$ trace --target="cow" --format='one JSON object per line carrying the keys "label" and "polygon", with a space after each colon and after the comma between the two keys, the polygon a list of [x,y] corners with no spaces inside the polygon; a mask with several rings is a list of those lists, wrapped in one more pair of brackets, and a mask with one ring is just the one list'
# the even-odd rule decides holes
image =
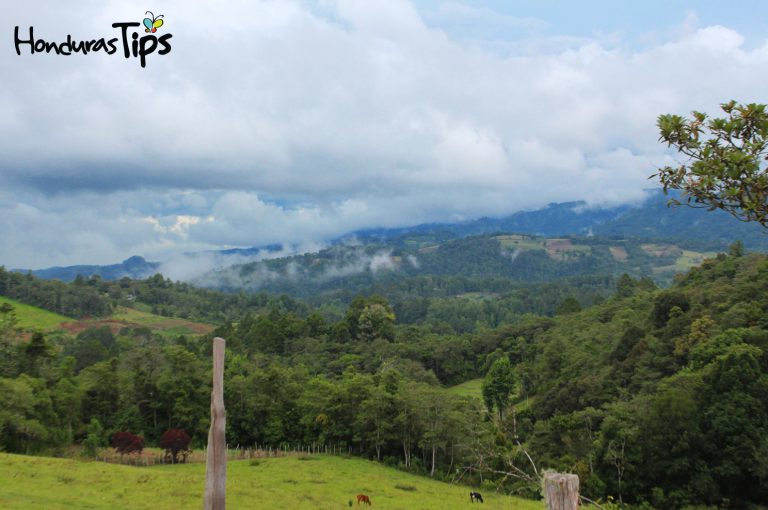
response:
{"label": "cow", "polygon": [[357,505],[359,506],[361,502],[362,502],[370,506],[371,502],[369,496],[368,496],[364,494],[359,494],[356,496],[357,500]]}
{"label": "cow", "polygon": [[476,501],[483,503],[484,502],[481,494],[478,492],[472,491],[474,492],[470,492],[470,499],[473,504]]}

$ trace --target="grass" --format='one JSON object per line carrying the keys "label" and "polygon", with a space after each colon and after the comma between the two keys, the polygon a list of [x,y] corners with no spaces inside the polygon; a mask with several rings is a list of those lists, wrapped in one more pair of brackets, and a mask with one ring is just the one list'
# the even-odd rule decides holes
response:
{"label": "grass", "polygon": [[118,307],[110,317],[98,319],[93,319],[71,322],[63,326],[74,335],[89,327],[109,326],[116,331],[126,326],[137,327],[146,327],[159,334],[172,336],[202,334],[212,331],[214,326],[190,321],[185,319],[159,316],[146,311],[125,307]]}
{"label": "grass", "polygon": [[6,297],[0,296],[0,304],[9,304],[14,307],[19,326],[23,329],[28,330],[51,331],[58,329],[62,323],[74,321],[74,319],[19,302]]}
{"label": "grass", "polygon": [[[298,456],[229,462],[227,466],[227,507],[232,508],[325,510],[349,508],[348,503],[359,493],[368,494],[374,508],[397,510],[453,510],[469,508],[468,487],[440,482],[409,474],[365,460],[325,456],[315,456],[310,463]],[[160,510],[197,509],[202,506],[205,471],[205,464],[145,467],[135,467],[94,462],[0,454],[0,509],[155,509]],[[542,510],[543,503],[500,495],[484,489],[485,508],[512,510]]]}
{"label": "grass", "polygon": [[682,250],[681,255],[675,260],[674,264],[663,266],[653,267],[653,272],[657,274],[662,273],[676,273],[685,272],[691,268],[700,265],[705,259],[715,257],[718,252],[699,252],[688,250]]}
{"label": "grass", "polygon": [[482,399],[482,385],[483,379],[479,378],[477,379],[470,380],[448,388],[448,391],[458,396],[471,397]]}
{"label": "grass", "polygon": [[546,250],[546,240],[541,240],[521,235],[501,235],[495,237],[504,248],[517,248],[527,250]]}
{"label": "grass", "polygon": [[[458,396],[476,398],[482,400],[482,387],[483,379],[479,378],[463,382],[457,385],[446,388],[446,391]],[[510,401],[517,412],[520,412],[529,408],[535,398],[523,399],[516,393],[510,396]]]}
{"label": "grass", "polygon": [[109,318],[78,320],[13,300],[0,295],[0,305],[7,304],[13,306],[19,327],[24,330],[48,332],[63,329],[75,334],[89,327],[109,326],[117,330],[125,326],[145,326],[160,334],[173,336],[203,334],[210,332],[215,328],[211,325],[193,322],[185,319],[164,317],[140,310],[126,307],[119,307]]}
{"label": "grass", "polygon": [[677,270],[681,272],[686,271],[692,267],[700,265],[706,258],[713,258],[717,256],[717,252],[698,252],[684,249],[682,254],[676,261],[675,265]]}

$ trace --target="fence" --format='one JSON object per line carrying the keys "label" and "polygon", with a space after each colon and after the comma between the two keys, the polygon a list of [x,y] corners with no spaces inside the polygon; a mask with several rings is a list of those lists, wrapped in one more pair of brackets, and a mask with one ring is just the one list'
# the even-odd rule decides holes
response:
{"label": "fence", "polygon": [[[313,443],[308,445],[296,444],[285,444],[277,446],[263,445],[256,445],[246,448],[239,447],[227,449],[227,460],[244,460],[260,458],[315,455],[347,456],[353,454],[353,448],[347,445],[335,444],[321,444]],[[150,466],[171,464],[163,450],[152,448],[147,448],[141,453],[126,454],[122,455],[111,449],[100,450],[97,457],[99,461],[110,463],[139,466]],[[198,450],[193,450],[187,457],[186,463],[205,463],[207,454],[206,447]]]}

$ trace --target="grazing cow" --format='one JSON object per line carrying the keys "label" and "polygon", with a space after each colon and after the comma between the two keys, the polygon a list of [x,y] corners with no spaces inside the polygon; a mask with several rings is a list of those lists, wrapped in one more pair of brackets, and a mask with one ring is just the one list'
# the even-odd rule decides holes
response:
{"label": "grazing cow", "polygon": [[470,499],[473,504],[475,501],[479,501],[480,503],[484,503],[482,496],[479,492],[473,492],[470,492]]}
{"label": "grazing cow", "polygon": [[356,496],[357,500],[357,505],[359,506],[361,502],[361,501],[366,504],[370,506],[371,504],[370,498],[367,495],[363,494],[359,494]]}

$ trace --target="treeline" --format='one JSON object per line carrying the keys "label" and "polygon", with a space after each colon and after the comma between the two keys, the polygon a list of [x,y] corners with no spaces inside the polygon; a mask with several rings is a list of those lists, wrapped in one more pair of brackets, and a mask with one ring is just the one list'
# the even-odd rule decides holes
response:
{"label": "treeline", "polygon": [[0,295],[9,297],[28,304],[70,317],[101,316],[109,314],[111,310],[109,299],[104,295],[104,289],[100,289],[95,285],[96,281],[80,278],[70,285],[56,280],[43,280],[36,278],[29,273],[25,274],[7,271],[0,265]]}
{"label": "treeline", "polygon": [[249,311],[260,310],[273,304],[287,310],[306,312],[309,308],[299,301],[286,296],[271,297],[266,294],[225,293],[197,288],[184,282],[174,282],[158,274],[144,280],[134,280],[126,277],[116,281],[103,280],[100,276],[83,277],[78,275],[72,282],[66,283],[56,280],[46,280],[35,277],[29,273],[24,274],[7,271],[0,265],[0,295],[50,311],[74,318],[109,316],[117,306],[139,307],[162,316],[177,317],[215,324],[237,319]]}
{"label": "treeline", "polygon": [[[224,292],[198,288],[183,282],[174,282],[158,274],[144,280],[121,279],[116,281],[104,280],[98,276],[86,278],[79,276],[71,283],[36,278],[32,275],[6,271],[0,265],[0,294],[34,306],[74,318],[107,316],[119,306],[139,308],[162,316],[177,317],[216,325],[238,320],[249,313],[261,313],[276,309],[303,317],[315,312],[327,320],[334,321],[343,317],[348,306],[357,296],[346,291],[333,298],[304,301],[285,295],[271,295],[266,293]],[[538,284],[522,284],[503,279],[491,279],[480,282],[464,277],[429,277],[423,276],[398,281],[390,285],[382,281],[367,288],[367,295],[383,295],[391,302],[399,324],[426,325],[434,332],[463,334],[514,322],[527,314],[554,316],[565,299],[574,298],[584,308],[600,302],[614,290],[616,280],[610,276],[589,276],[565,278],[557,282]]]}
{"label": "treeline", "polygon": [[[460,459],[462,440],[479,417],[480,403],[456,397],[441,387],[435,374],[416,359],[426,357],[433,366],[443,362],[439,355],[431,359],[426,345],[419,347],[411,341],[412,329],[397,330],[391,308],[383,298],[358,298],[341,321],[326,324],[317,313],[303,318],[276,307],[266,314],[246,316],[235,325],[224,326],[213,334],[226,336],[228,345],[225,379],[228,442],[233,445],[333,444],[343,449],[413,469],[422,468],[445,477],[454,459]],[[203,445],[207,435],[210,391],[210,337],[166,339],[143,328],[124,328],[116,334],[107,327],[89,329],[76,336],[35,334],[26,342],[16,328],[13,308],[7,305],[0,310],[0,349],[3,355],[0,370],[0,386],[5,404],[0,412],[0,449],[21,452],[55,451],[75,442],[93,441],[94,420],[98,423],[103,445],[115,432],[130,431],[155,444],[168,428],[182,428],[191,434],[196,447]],[[475,376],[482,364],[463,360],[462,365],[438,370],[446,377]],[[453,361],[458,361],[468,352],[461,350]],[[465,338],[461,348],[470,348]]]}

